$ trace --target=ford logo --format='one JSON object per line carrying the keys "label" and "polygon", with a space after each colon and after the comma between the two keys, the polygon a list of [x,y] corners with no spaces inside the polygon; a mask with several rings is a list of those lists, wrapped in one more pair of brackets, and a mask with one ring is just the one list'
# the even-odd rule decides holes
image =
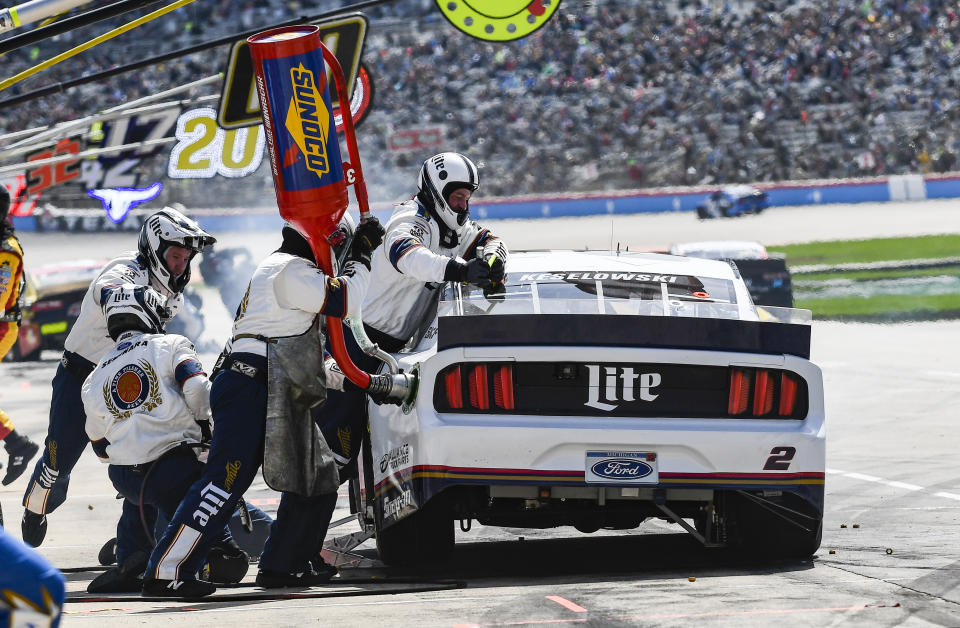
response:
{"label": "ford logo", "polygon": [[592,465],[591,470],[595,475],[610,479],[618,479],[622,480],[639,479],[650,475],[653,471],[651,466],[641,461],[630,459],[607,459]]}

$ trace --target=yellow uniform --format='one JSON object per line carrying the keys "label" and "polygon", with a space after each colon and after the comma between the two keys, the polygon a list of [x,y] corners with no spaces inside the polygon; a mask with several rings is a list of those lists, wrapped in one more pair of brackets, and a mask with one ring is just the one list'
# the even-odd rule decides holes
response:
{"label": "yellow uniform", "polygon": [[[18,335],[18,323],[15,316],[22,287],[23,267],[23,252],[18,240],[12,233],[0,243],[0,358],[1,360],[15,343]],[[0,439],[5,438],[14,428],[8,416],[0,409]]]}

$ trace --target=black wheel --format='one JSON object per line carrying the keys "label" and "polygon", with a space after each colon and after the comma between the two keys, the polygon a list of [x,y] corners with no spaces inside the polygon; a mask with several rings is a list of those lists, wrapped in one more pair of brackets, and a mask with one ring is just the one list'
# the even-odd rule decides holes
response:
{"label": "black wheel", "polygon": [[415,566],[442,562],[449,558],[454,548],[455,542],[454,523],[451,510],[443,494],[439,494],[429,501],[419,510],[384,529],[378,529],[376,533],[376,544],[381,560],[386,564],[398,566]]}
{"label": "black wheel", "polygon": [[785,494],[778,498],[771,499],[744,492],[738,492],[728,496],[728,511],[733,521],[735,532],[732,539],[737,547],[756,557],[776,559],[786,558],[791,559],[806,558],[814,554],[820,546],[822,535],[822,514],[806,501],[792,494]]}

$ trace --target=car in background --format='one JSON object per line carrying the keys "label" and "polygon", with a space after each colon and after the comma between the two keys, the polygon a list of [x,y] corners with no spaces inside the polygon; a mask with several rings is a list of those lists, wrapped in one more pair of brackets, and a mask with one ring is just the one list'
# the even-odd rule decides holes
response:
{"label": "car in background", "polygon": [[81,259],[68,262],[49,264],[26,268],[26,293],[22,301],[23,316],[17,341],[7,358],[16,361],[35,360],[40,359],[42,350],[62,351],[66,337],[79,315],[82,300],[91,282],[108,260],[104,259]]}
{"label": "car in background", "polygon": [[381,560],[389,564],[413,564],[445,559],[455,550],[455,522],[466,533],[473,523],[522,529],[572,526],[586,534],[602,529],[630,530],[653,518],[672,521],[709,548],[728,547],[765,558],[811,556],[820,546],[824,500],[825,420],[821,371],[810,359],[810,311],[770,307],[763,320],[736,269],[728,263],[700,258],[629,252],[542,251],[513,253],[507,264],[506,293],[492,301],[472,287],[451,282],[441,286],[436,311],[395,359],[404,372],[417,374],[418,393],[402,406],[369,404],[369,438],[364,441],[360,477],[351,483],[351,504],[365,530],[374,533]]}
{"label": "car in background", "polygon": [[696,207],[697,217],[701,220],[724,217],[733,217],[748,214],[758,214],[770,206],[768,198],[766,193],[750,185],[737,185],[727,186],[708,195],[704,202]]}
{"label": "car in background", "polygon": [[766,306],[793,307],[792,278],[784,255],[770,254],[763,244],[753,241],[729,240],[674,243],[668,249],[669,254],[704,258],[718,260],[730,260],[735,263],[756,305]]}
{"label": "car in background", "polygon": [[[21,301],[23,314],[17,342],[4,359],[12,361],[40,360],[43,350],[62,351],[66,338],[80,314],[82,301],[90,284],[109,259],[81,259],[68,262],[48,264],[27,269],[25,297]],[[191,285],[184,290],[184,302],[178,313],[166,326],[166,331],[186,336],[202,350],[210,351],[216,349],[216,343],[203,338],[204,324],[202,297]]]}

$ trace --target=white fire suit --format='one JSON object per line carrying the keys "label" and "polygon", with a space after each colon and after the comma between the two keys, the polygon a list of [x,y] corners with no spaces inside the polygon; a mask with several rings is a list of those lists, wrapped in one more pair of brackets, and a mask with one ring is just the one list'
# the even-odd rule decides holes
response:
{"label": "white fire suit", "polygon": [[157,282],[152,282],[148,269],[140,260],[138,252],[129,252],[113,259],[105,265],[96,279],[92,282],[81,302],[81,312],[64,343],[65,349],[95,363],[108,351],[115,346],[107,331],[106,322],[102,310],[102,306],[111,290],[122,285],[151,286],[167,299],[166,305],[174,316],[181,309],[183,301],[182,292],[172,296],[170,291]]}
{"label": "white fire suit", "polygon": [[365,325],[393,339],[402,347],[410,338],[437,297],[437,289],[443,282],[447,265],[453,256],[468,261],[476,257],[483,258],[494,252],[505,264],[508,250],[502,240],[470,219],[458,231],[458,244],[453,248],[445,248],[441,243],[440,228],[416,198],[397,205],[387,225],[383,246],[373,255],[370,288],[362,305],[362,314]]}
{"label": "white fire suit", "polygon": [[210,422],[209,392],[211,384],[190,341],[182,336],[170,334],[145,334],[138,332],[126,332],[120,336],[114,349],[108,352],[83,384],[82,397],[87,416],[86,431],[94,450],[103,462],[119,465],[136,465],[156,460],[164,453],[182,443],[200,443],[202,436],[199,421]]}
{"label": "white fire suit", "polygon": [[53,389],[48,428],[43,454],[37,462],[23,497],[23,506],[32,513],[43,515],[51,513],[65,501],[71,473],[88,442],[85,432],[86,419],[81,398],[81,386],[96,364],[115,344],[109,336],[102,308],[112,290],[121,286],[151,286],[167,299],[166,305],[174,315],[181,309],[183,301],[182,293],[172,295],[169,290],[152,279],[145,262],[134,251],[122,254],[108,262],[91,284],[82,300],[80,314],[65,341],[65,350],[52,385]]}
{"label": "white fire suit", "polygon": [[[203,465],[197,456],[203,432],[199,422],[209,423],[211,416],[209,396],[211,386],[194,347],[186,337],[172,334],[144,334],[138,330],[121,333],[114,348],[107,353],[83,383],[81,394],[86,414],[86,433],[97,456],[109,465],[108,474],[114,487],[124,498],[123,513],[117,526],[117,558],[120,565],[137,552],[147,555],[154,547],[141,522],[141,517],[149,530],[153,530],[159,514],[168,522],[190,486],[202,475]],[[217,538],[227,544],[230,534],[221,529]]]}

